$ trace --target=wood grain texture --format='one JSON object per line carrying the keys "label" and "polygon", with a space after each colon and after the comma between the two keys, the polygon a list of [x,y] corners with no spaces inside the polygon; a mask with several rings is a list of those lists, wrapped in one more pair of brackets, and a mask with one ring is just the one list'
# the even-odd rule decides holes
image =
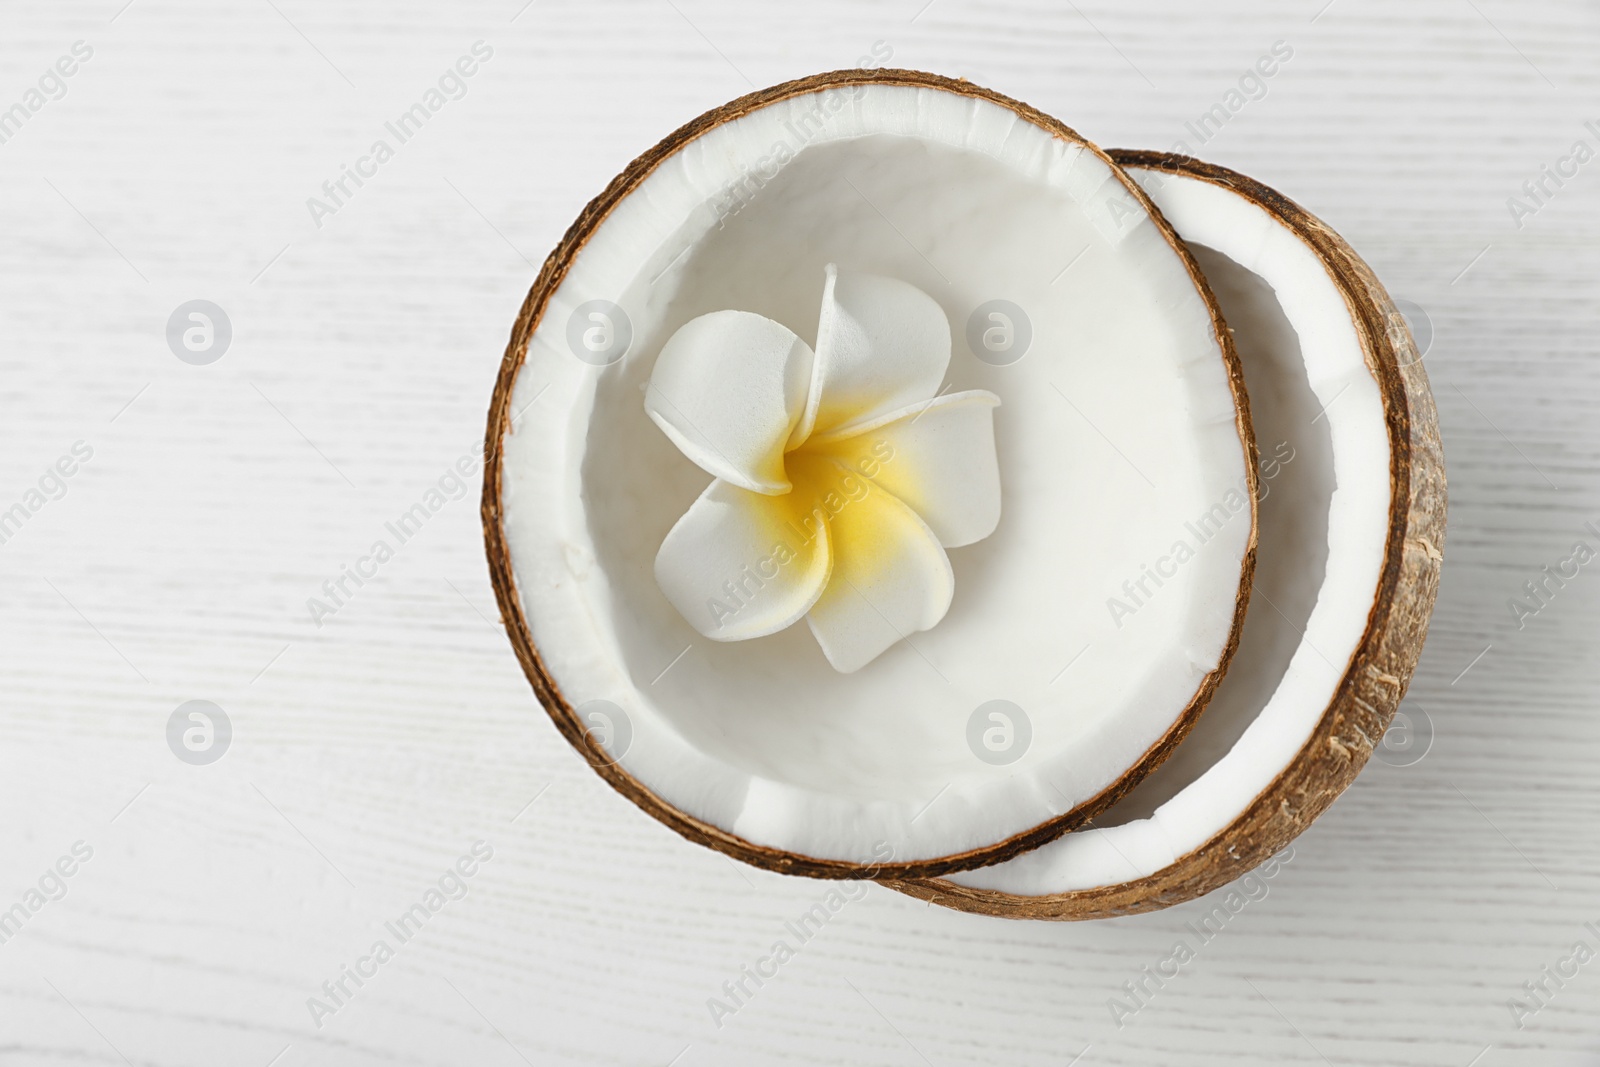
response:
{"label": "wood grain texture", "polygon": [[[1582,0],[1056,3],[1044,0],[743,4],[682,0],[348,4],[113,1],[0,9],[0,109],[15,103],[79,39],[95,54],[0,150],[0,508],[10,507],[79,439],[95,454],[0,550],[0,910],[81,839],[95,853],[0,951],[0,1064],[22,1064],[783,1064],[1217,1064],[1579,1065],[1600,1059],[1600,963],[1589,964],[1518,1030],[1506,1003],[1600,924],[1599,574],[1587,567],[1520,628],[1506,603],[1600,524],[1600,161],[1587,164],[1517,226],[1506,201],[1600,122],[1600,11]],[[687,119],[756,87],[854,63],[881,39],[899,65],[970,77],[1054,115],[1101,145],[1191,150],[1265,181],[1328,221],[1434,329],[1428,359],[1451,481],[1449,552],[1428,644],[1404,707],[1432,720],[1434,747],[1411,768],[1375,765],[1304,835],[1265,899],[1250,905],[1119,1029],[1106,1001],[1160,961],[1209,904],[1092,924],[1011,923],[932,908],[876,887],[848,903],[719,1029],[706,1005],[834,886],[742,868],[659,827],[589,772],[539,710],[496,621],[472,491],[450,501],[319,629],[305,606],[476,444],[509,327],[543,257],[587,201],[634,156]],[[338,213],[316,228],[305,205],[480,38],[495,55]],[[480,838],[494,857],[319,1030],[305,1005]],[[196,697],[218,702],[234,722],[233,748],[209,768],[178,762],[163,738],[173,708]],[[172,309],[195,297],[223,305],[235,329],[230,351],[206,368],[175,360],[163,332]],[[1204,146],[1185,133],[1279,39],[1294,57]]]}

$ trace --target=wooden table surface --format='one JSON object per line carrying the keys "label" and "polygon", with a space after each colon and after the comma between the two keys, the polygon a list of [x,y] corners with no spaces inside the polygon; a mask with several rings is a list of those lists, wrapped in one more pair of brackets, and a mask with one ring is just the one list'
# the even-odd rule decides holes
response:
{"label": "wooden table surface", "polygon": [[[0,8],[0,110],[21,103],[0,148],[0,510],[24,505],[0,552],[0,911],[22,905],[0,948],[0,1063],[177,1065],[580,1064],[1102,1065],[1395,1064],[1443,1067],[1600,1064],[1600,733],[1596,563],[1519,621],[1507,602],[1582,542],[1600,549],[1600,160],[1600,7],[1584,0],[1293,0],[1199,4],[956,0],[738,4],[706,0],[391,2],[99,0]],[[1450,468],[1451,518],[1440,604],[1407,709],[1432,721],[1433,748],[1414,766],[1373,765],[1307,834],[1271,885],[1133,1016],[1115,1020],[1108,1002],[1160,961],[1208,904],[1095,924],[1023,924],[956,914],[866,886],[731,1016],[714,1021],[707,1005],[831,887],[745,868],[682,841],[609,790],[562,741],[535,702],[498,625],[481,546],[474,479],[457,495],[450,471],[476,445],[506,334],[539,262],[580,209],[629,159],[685,120],[752,87],[855,63],[876,45],[897,64],[970,77],[1057,115],[1103,146],[1189,147],[1278,187],[1338,227],[1432,328],[1428,358]],[[478,42],[492,53],[437,114],[330,213],[306,206]],[[365,583],[335,605],[324,593],[406,510],[442,485],[446,503]],[[178,759],[166,736],[175,708],[211,700],[232,725],[225,757],[204,767]],[[168,346],[168,317],[198,298],[224,310],[232,340],[214,363],[190,365]],[[1293,57],[1203,146],[1185,131],[1279,41]],[[388,927],[442,882],[449,899],[402,941]],[[1568,172],[1535,199],[1522,191],[1545,167]]]}

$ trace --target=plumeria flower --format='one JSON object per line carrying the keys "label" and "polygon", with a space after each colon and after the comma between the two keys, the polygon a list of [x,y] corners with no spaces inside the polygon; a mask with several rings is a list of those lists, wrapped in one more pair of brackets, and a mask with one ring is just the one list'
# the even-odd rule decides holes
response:
{"label": "plumeria flower", "polygon": [[996,529],[1002,507],[992,419],[999,398],[983,390],[938,395],[951,355],[951,328],[935,300],[905,281],[827,266],[815,350],[783,324],[756,314],[731,309],[697,317],[675,332],[658,355],[646,395],[646,413],[685,455],[715,478],[668,533],[655,560],[655,576],[666,597],[698,632],[717,641],[739,641],[781,632],[804,616],[831,665],[840,672],[857,671],[907,635],[934,627],[947,613],[955,586],[947,549],[980,541]]}

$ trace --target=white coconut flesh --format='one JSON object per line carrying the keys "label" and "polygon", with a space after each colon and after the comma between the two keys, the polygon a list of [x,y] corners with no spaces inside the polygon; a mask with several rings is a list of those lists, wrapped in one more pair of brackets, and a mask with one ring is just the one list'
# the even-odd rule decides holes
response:
{"label": "white coconut flesh", "polygon": [[1175,754],[1087,829],[997,866],[950,876],[956,884],[1019,897],[1047,896],[1117,884],[1149,876],[1199,848],[1230,825],[1296,756],[1325,712],[1364,632],[1379,583],[1390,509],[1389,448],[1381,397],[1344,297],[1317,253],[1279,220],[1234,191],[1200,178],[1132,166],[1130,171],[1195,253],[1223,309],[1243,365],[1262,466],[1254,593],[1237,654],[1208,708]]}
{"label": "white coconut flesh", "polygon": [[[1252,527],[1244,434],[1210,305],[1173,242],[1103,158],[991,101],[931,88],[875,84],[781,99],[711,128],[672,153],[608,214],[578,252],[535,328],[511,396],[502,475],[503,528],[530,641],[561,698],[575,709],[620,707],[625,720],[592,734],[618,766],[664,804],[754,848],[848,864],[924,861],[979,851],[1050,823],[1122,781],[1187,715],[1230,642]],[[783,349],[784,329],[815,350],[830,264],[842,278],[887,277],[926,293],[946,320],[951,347],[929,393],[989,392],[1001,502],[992,534],[970,544],[951,536],[929,550],[949,562],[948,611],[898,624],[905,637],[863,663],[833,663],[804,623],[745,641],[710,640],[663,591],[656,564],[665,538],[711,483],[716,461],[647,416],[645,397],[659,353],[682,327],[712,312],[745,312],[752,351]],[[1023,309],[1030,338],[1023,358],[1004,366],[977,359],[966,339],[975,309],[996,299]],[[975,708],[999,698],[1027,715],[1025,752],[1010,764],[980,759],[968,739]],[[574,356],[568,325],[587,323],[597,300],[620,305],[632,336],[622,357],[602,367]],[[905,447],[906,475],[933,499],[953,474],[937,455]],[[722,409],[776,404],[772,374],[764,387],[696,416],[718,422]],[[1158,580],[1148,570],[1186,537],[1193,550]],[[927,600],[932,564],[899,583],[906,596]],[[960,492],[942,516],[960,526]],[[770,488],[779,474],[750,475]]]}

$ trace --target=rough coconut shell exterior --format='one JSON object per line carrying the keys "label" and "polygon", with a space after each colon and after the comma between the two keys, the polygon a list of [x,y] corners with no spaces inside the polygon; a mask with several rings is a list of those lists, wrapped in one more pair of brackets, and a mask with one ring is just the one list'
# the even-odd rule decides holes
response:
{"label": "rough coconut shell exterior", "polygon": [[895,889],[954,909],[1010,918],[1081,920],[1149,912],[1194,899],[1232,882],[1272,856],[1299,835],[1352,783],[1385,733],[1409,683],[1421,651],[1438,588],[1446,514],[1446,480],[1436,412],[1423,364],[1406,322],[1371,269],[1336,232],[1288,198],[1241,174],[1187,157],[1117,149],[1109,154],[1122,165],[1160,170],[1222,185],[1265,209],[1320,254],[1351,310],[1370,370],[1380,387],[1390,449],[1391,502],[1383,568],[1364,634],[1323,717],[1292,763],[1226,828],[1197,849],[1151,876],[1123,883],[1053,895],[1025,897],[933,880],[890,882]]}
{"label": "rough coconut shell exterior", "polygon": [[[1220,683],[1239,642],[1255,568],[1258,460],[1241,365],[1215,298],[1194,258],[1141,188],[1108,155],[1057,120],[1022,103],[966,82],[919,71],[850,69],[810,76],[749,94],[693,119],[635,160],[585,208],[544,263],[514,323],[490,405],[486,432],[484,484],[481,511],[489,568],[501,615],[515,652],[540,701],[560,731],[600,775],[643,810],[688,839],[758,867],[801,876],[838,879],[924,879],[999,863],[1031,850],[1081,826],[1111,806],[1165,760],[1186,735]],[[912,862],[857,863],[806,856],[751,842],[679,810],[616,764],[593,738],[544,665],[533,642],[517,588],[504,529],[501,502],[504,435],[510,432],[512,390],[544,311],[581,249],[613,209],[665,160],[706,132],[758,109],[795,96],[863,85],[895,85],[935,89],[993,102],[1067,141],[1079,144],[1106,162],[1181,258],[1210,309],[1234,398],[1251,492],[1251,528],[1229,634],[1218,666],[1207,676],[1173,726],[1116,783],[1078,807],[1008,839],[959,854]],[[920,892],[944,893],[936,882]]]}

